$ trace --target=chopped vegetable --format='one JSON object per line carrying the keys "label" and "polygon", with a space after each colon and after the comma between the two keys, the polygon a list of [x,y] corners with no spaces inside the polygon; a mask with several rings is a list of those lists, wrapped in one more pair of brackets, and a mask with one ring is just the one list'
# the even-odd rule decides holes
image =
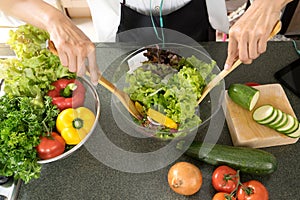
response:
{"label": "chopped vegetable", "polygon": [[271,117],[274,113],[274,109],[275,110],[273,106],[269,105],[264,105],[259,107],[253,112],[253,116],[252,114],[254,120],[258,122],[260,122],[266,120]]}
{"label": "chopped vegetable", "polygon": [[56,121],[56,128],[63,138],[68,145],[75,145],[79,143],[88,134],[91,129],[93,125],[95,120],[95,116],[93,112],[87,108],[85,107],[80,107],[75,109],[71,108],[68,108],[59,113],[59,114]]}
{"label": "chopped vegetable", "polygon": [[52,103],[58,107],[61,111],[67,108],[76,108],[81,106],[84,104],[85,96],[85,88],[83,84],[78,80],[74,79],[67,79],[63,78],[56,81],[51,84],[51,85],[55,86],[53,90],[48,91],[48,97],[49,95],[52,99]]}
{"label": "chopped vegetable", "polygon": [[148,116],[160,124],[162,124],[169,128],[173,129],[177,129],[178,125],[173,120],[166,116],[150,108],[149,107],[147,114]]}
{"label": "chopped vegetable", "polygon": [[[200,97],[207,80],[212,78],[212,70],[215,65],[215,62],[207,63],[199,60],[194,56],[184,58],[161,49],[159,56],[154,47],[152,51],[150,48],[146,54],[149,59],[149,61],[144,62],[141,66],[131,73],[127,73],[126,80],[130,85],[123,90],[129,94],[131,100],[140,102],[142,104],[143,108],[142,112],[146,113],[150,108],[159,112],[166,116],[179,125],[178,130],[189,129],[202,123],[201,119],[194,113],[197,106],[197,101]],[[167,135],[171,135],[169,127],[166,127],[165,131]],[[160,129],[159,134],[162,134],[162,127],[156,127]],[[146,116],[143,120],[147,120]]]}
{"label": "chopped vegetable", "polygon": [[250,111],[253,109],[257,102],[258,101],[260,92],[256,89],[250,86],[243,84],[231,84],[228,89],[228,94],[231,99],[237,104],[246,109]]}
{"label": "chopped vegetable", "polygon": [[275,108],[271,105],[263,105],[255,109],[252,115],[254,120],[258,123],[262,125],[264,125],[273,129],[280,133],[284,134],[290,137],[295,138],[300,137],[300,124],[297,118],[280,110],[280,109]]}

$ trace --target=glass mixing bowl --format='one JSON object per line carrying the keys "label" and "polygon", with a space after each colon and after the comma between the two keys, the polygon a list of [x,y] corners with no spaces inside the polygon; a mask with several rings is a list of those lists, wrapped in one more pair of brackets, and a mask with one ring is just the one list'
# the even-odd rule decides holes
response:
{"label": "glass mixing bowl", "polygon": [[[156,126],[159,125],[149,117],[145,120],[151,124],[150,128],[141,122],[133,118],[118,99],[113,94],[111,103],[112,107],[112,111],[114,119],[121,130],[134,137],[142,138],[151,137],[158,138],[166,140],[185,137],[188,135],[199,133],[204,134],[205,130],[203,127],[208,124],[210,120],[220,109],[225,89],[224,81],[221,81],[199,105],[189,105],[193,107],[193,114],[199,117],[202,121],[201,123],[180,129],[180,123],[178,130],[170,129],[164,129],[164,126]],[[212,78],[214,74],[218,74],[221,70],[202,47],[193,47],[181,44],[170,43],[164,44],[156,44],[144,47],[141,48],[131,53],[121,61],[115,72],[114,77],[116,87],[122,90],[126,90],[130,86],[126,78],[127,75],[142,67],[143,67],[147,70],[152,71],[151,67],[147,69],[145,68],[143,62],[151,60],[159,60],[160,64],[164,62],[167,63],[173,63],[180,62],[178,58],[187,58],[193,56],[204,63],[209,64],[214,63],[212,70],[209,74],[206,83]],[[169,81],[168,77],[178,72],[168,68],[170,74],[166,75],[164,73],[164,77],[161,81],[166,82],[166,77]],[[159,74],[160,70],[153,73]],[[161,56],[161,54],[166,54],[166,55]],[[169,52],[172,54],[169,54],[165,52]]]}

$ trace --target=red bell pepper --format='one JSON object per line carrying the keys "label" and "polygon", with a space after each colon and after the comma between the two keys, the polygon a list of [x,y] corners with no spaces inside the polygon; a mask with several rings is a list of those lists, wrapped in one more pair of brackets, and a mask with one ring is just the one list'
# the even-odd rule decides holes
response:
{"label": "red bell pepper", "polygon": [[48,94],[52,99],[52,103],[57,106],[60,111],[61,111],[67,108],[76,108],[82,106],[84,103],[86,90],[84,86],[79,80],[75,79],[68,79],[62,78],[52,83],[52,84],[55,88],[54,89],[49,91]]}

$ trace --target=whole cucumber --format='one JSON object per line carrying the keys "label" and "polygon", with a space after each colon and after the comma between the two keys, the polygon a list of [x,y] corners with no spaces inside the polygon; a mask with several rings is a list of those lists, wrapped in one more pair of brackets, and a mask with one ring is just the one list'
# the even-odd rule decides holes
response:
{"label": "whole cucumber", "polygon": [[[258,175],[264,175],[273,173],[277,168],[277,162],[276,157],[272,154],[263,150],[246,147],[237,147],[225,145],[204,143],[195,141],[193,141],[191,145],[186,149],[185,154],[191,157],[209,164],[217,166],[222,165],[226,165],[231,167],[242,172]],[[182,144],[179,143],[178,147],[182,150]]]}

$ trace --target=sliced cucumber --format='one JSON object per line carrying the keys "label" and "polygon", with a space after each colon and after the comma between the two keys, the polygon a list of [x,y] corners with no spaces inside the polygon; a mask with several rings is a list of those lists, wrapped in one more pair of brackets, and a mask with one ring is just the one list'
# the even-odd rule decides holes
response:
{"label": "sliced cucumber", "polygon": [[278,109],[276,109],[277,111],[277,118],[272,122],[267,125],[272,128],[275,127],[281,123],[284,118],[284,115],[282,111]]}
{"label": "sliced cucumber", "polygon": [[273,113],[274,115],[274,110],[275,110],[273,106],[269,105],[265,105],[258,107],[253,113],[253,119],[258,122],[260,122],[266,120],[271,117],[272,117]]}
{"label": "sliced cucumber", "polygon": [[300,123],[297,118],[289,114],[285,113],[279,109],[275,108],[271,105],[265,105],[258,107],[253,113],[253,119],[258,123],[269,127],[277,131],[278,132],[294,138],[300,137]]}
{"label": "sliced cucumber", "polygon": [[250,111],[253,109],[257,102],[259,97],[259,90],[256,89],[252,87],[242,84],[231,84],[228,89],[228,94],[231,99],[237,104],[246,109]]}
{"label": "sliced cucumber", "polygon": [[298,126],[298,129],[294,132],[290,134],[287,135],[287,136],[292,138],[296,138],[300,137],[300,126]]}
{"label": "sliced cucumber", "polygon": [[284,126],[275,130],[279,131],[278,132],[284,133],[290,130],[294,127],[295,123],[294,117],[290,115],[287,115],[288,119],[288,121],[285,126]]}
{"label": "sliced cucumber", "polygon": [[274,109],[273,114],[271,116],[264,120],[260,121],[257,122],[264,125],[268,125],[273,122],[278,118],[278,109]]}
{"label": "sliced cucumber", "polygon": [[280,123],[277,124],[271,127],[274,129],[277,129],[282,127],[286,125],[288,121],[288,118],[286,113],[282,112],[283,113],[282,120],[281,119]]}
{"label": "sliced cucumber", "polygon": [[283,132],[283,133],[288,135],[293,133],[298,129],[299,125],[299,124],[298,120],[294,117],[293,116],[294,120],[294,125],[295,126],[291,127],[292,128]]}

